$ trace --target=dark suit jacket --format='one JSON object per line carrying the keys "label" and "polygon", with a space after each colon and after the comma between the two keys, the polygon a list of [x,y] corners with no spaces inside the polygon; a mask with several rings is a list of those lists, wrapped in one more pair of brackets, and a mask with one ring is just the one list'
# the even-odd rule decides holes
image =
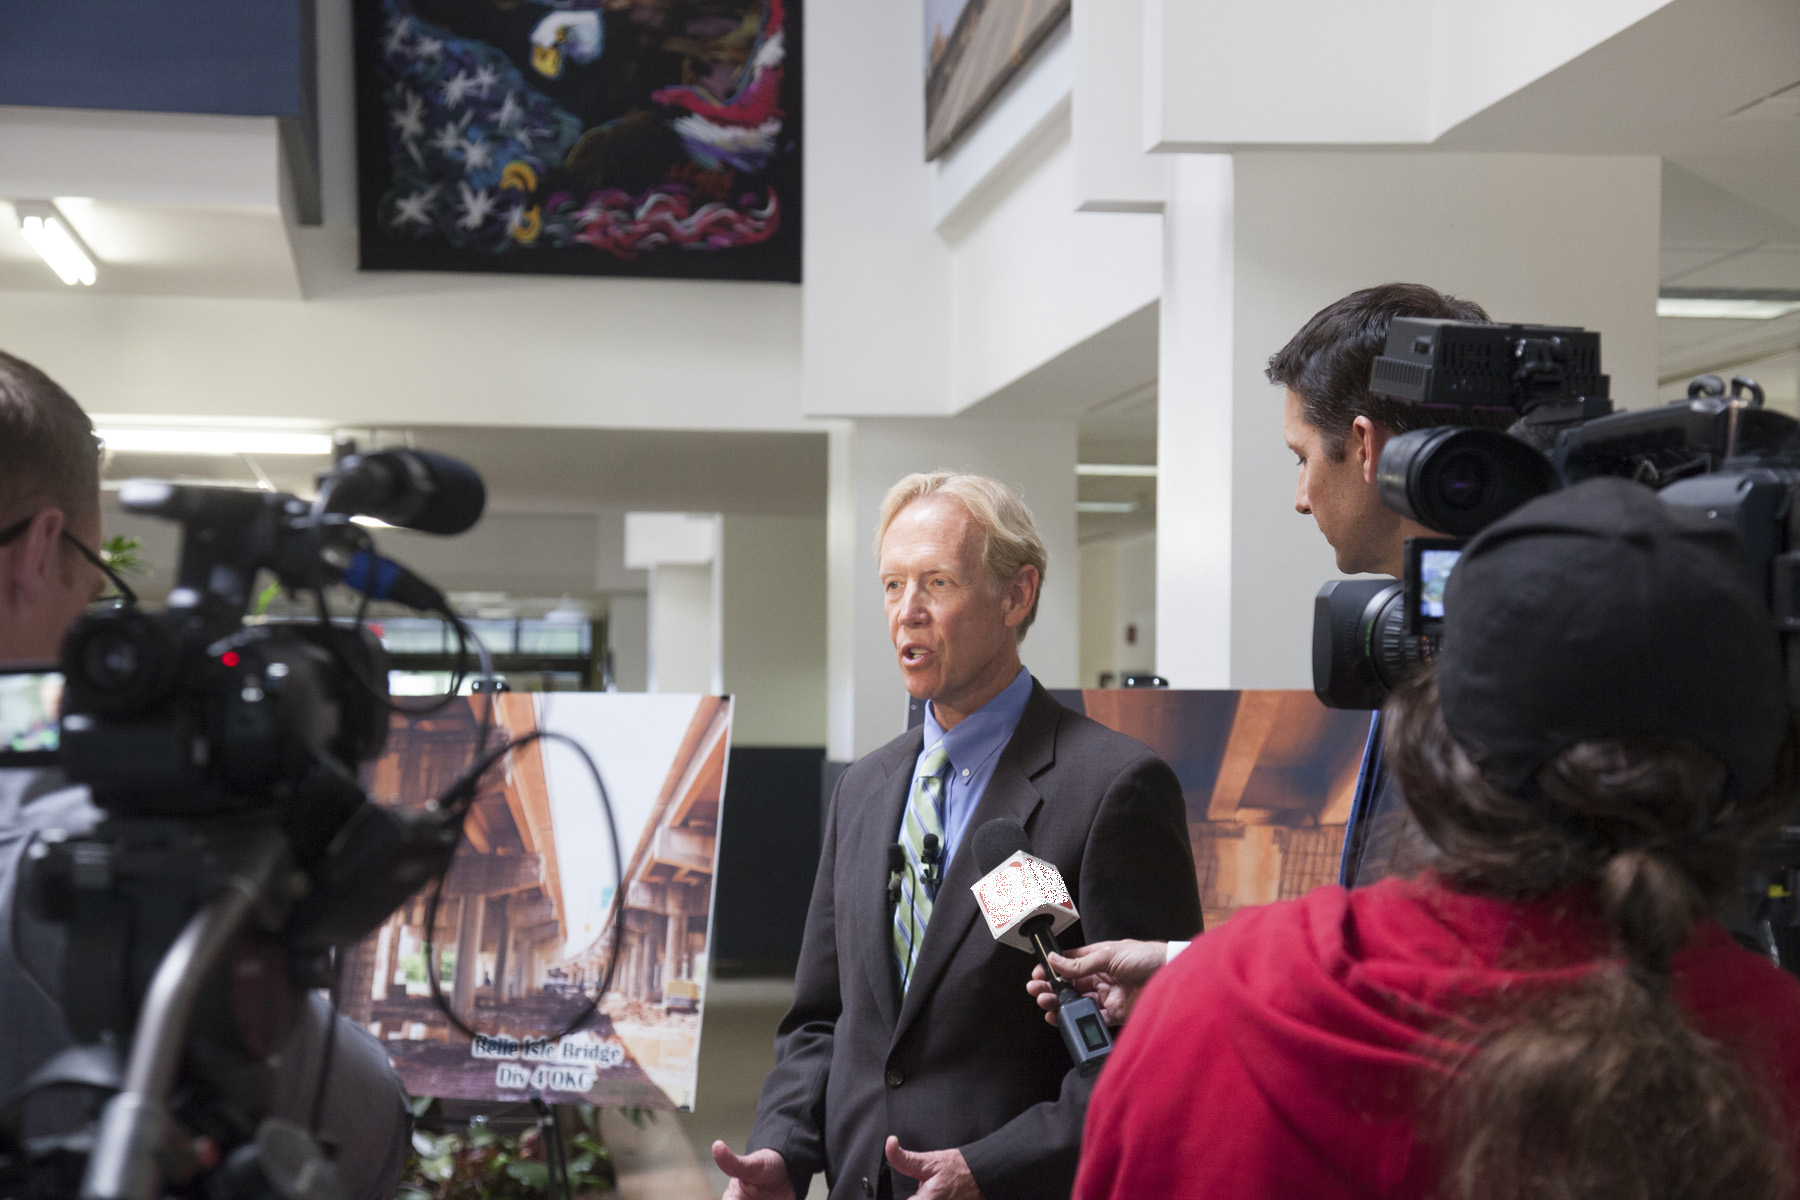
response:
{"label": "dark suit jacket", "polygon": [[[1024,991],[1034,959],[992,940],[969,889],[979,877],[973,835],[989,819],[1008,816],[1025,824],[1034,854],[1058,865],[1082,917],[1062,938],[1064,946],[1111,938],[1184,939],[1200,931],[1201,913],[1181,791],[1173,771],[1142,744],[1062,707],[1035,681],[1030,700],[942,880],[910,987],[901,1003],[887,895],[887,847],[895,841],[924,734],[916,728],[847,768],[833,796],[797,974],[795,1003],[777,1030],[777,1065],[766,1081],[748,1147],[780,1151],[801,1198],[815,1172],[825,1170],[834,1200],[886,1193],[883,1145],[891,1133],[909,1150],[961,1149],[986,1200],[1048,1200],[1070,1194],[1090,1083],[1073,1073],[1062,1041]],[[915,1182],[895,1175],[891,1194],[911,1196]]]}

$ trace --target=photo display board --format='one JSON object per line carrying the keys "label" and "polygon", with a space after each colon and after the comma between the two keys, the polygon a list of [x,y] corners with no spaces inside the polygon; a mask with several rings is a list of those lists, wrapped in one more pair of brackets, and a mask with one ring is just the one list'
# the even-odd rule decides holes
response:
{"label": "photo display board", "polygon": [[[546,692],[493,697],[493,735],[516,739],[539,729],[572,737],[592,757],[604,780],[618,828],[625,886],[619,884],[598,791],[577,752],[547,738],[517,748],[484,777],[432,917],[428,887],[346,955],[340,982],[342,1011],[381,1039],[405,1087],[414,1096],[517,1102],[536,1094],[550,1102],[688,1110],[694,1106],[720,817],[728,763],[732,702],[727,696]],[[442,793],[473,761],[488,697],[464,697],[434,715],[395,716],[384,751],[363,780],[378,802],[416,808]],[[431,996],[432,958],[442,996],[476,1038],[457,1030]],[[597,996],[598,1009],[565,1034]]]}
{"label": "photo display board", "polygon": [[1057,700],[1108,727],[1144,742],[1173,768],[1182,786],[1206,928],[1214,928],[1241,908],[1299,896],[1338,879],[1346,831],[1371,722],[1370,712],[1326,708],[1311,691],[1131,689],[1053,690]]}

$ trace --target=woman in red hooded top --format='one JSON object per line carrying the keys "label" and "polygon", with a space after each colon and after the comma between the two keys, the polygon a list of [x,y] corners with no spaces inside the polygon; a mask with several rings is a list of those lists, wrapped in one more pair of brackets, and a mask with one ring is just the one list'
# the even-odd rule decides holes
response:
{"label": "woman in red hooded top", "polygon": [[1301,899],[1241,911],[1162,968],[1136,1005],[1091,1098],[1076,1199],[1430,1197],[1461,1200],[1792,1197],[1800,1154],[1800,982],[1739,945],[1707,916],[1736,895],[1746,848],[1792,814],[1798,771],[1782,656],[1767,609],[1727,531],[1668,509],[1645,487],[1599,479],[1522,507],[1471,542],[1448,585],[1443,645],[1435,670],[1406,686],[1389,707],[1387,755],[1412,812],[1423,872],[1355,891],[1324,887]]}

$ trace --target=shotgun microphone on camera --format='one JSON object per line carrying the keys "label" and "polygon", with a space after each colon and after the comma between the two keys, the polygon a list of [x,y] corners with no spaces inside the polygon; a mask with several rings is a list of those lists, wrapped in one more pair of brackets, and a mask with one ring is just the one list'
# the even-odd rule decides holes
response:
{"label": "shotgun microphone on camera", "polygon": [[320,511],[366,515],[402,528],[442,535],[462,533],[478,522],[485,505],[485,488],[479,475],[467,464],[449,455],[406,449],[394,449],[350,455],[339,461],[320,496]]}

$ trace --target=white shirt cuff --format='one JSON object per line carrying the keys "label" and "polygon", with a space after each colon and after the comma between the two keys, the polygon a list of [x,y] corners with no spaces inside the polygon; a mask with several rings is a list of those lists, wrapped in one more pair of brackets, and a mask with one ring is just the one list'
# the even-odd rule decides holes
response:
{"label": "white shirt cuff", "polygon": [[1166,965],[1190,945],[1190,941],[1169,941],[1166,945],[1164,965]]}

